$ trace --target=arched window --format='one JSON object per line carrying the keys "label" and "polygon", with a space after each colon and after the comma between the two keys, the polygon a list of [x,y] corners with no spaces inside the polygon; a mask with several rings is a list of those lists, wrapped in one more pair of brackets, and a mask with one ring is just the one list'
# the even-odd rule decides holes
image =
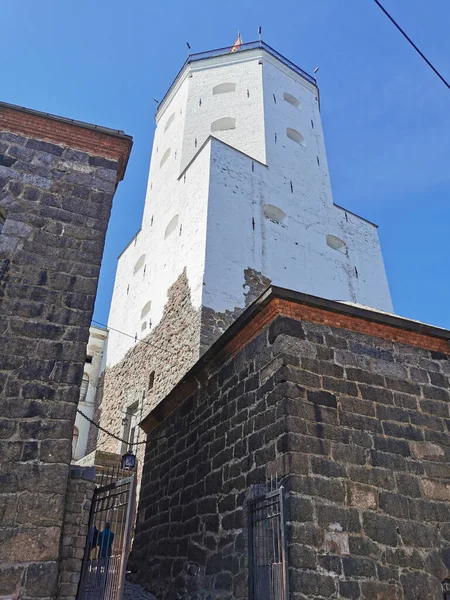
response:
{"label": "arched window", "polygon": [[329,247],[340,252],[346,255],[347,247],[345,243],[345,242],[336,236],[332,235],[327,235],[326,238],[326,242]]}
{"label": "arched window", "polygon": [[164,237],[164,239],[168,239],[167,238],[178,226],[179,216],[177,213],[170,221],[165,230]]}
{"label": "arched window", "polygon": [[144,266],[146,255],[144,254],[142,254],[139,258],[135,264],[134,269],[134,274],[135,274]]}
{"label": "arched window", "polygon": [[74,427],[73,433],[72,444],[72,457],[74,457],[75,456],[76,448],[79,436],[79,431],[77,427]]}
{"label": "arched window", "polygon": [[150,312],[151,306],[151,301],[148,301],[144,306],[142,309],[141,314],[141,319],[145,318],[148,313]]}
{"label": "arched window", "polygon": [[286,134],[288,138],[301,145],[305,146],[305,141],[303,136],[296,130],[292,128],[287,128],[286,130]]}
{"label": "arched window", "polygon": [[153,388],[155,379],[155,371],[152,371],[149,375],[148,386],[148,390],[150,390]]}
{"label": "arched window", "polygon": [[138,421],[139,409],[139,405],[137,401],[135,403],[127,407],[126,412],[122,420],[123,431],[122,432],[122,438],[124,441],[122,445],[121,453],[125,453],[137,440],[139,433]]}
{"label": "arched window", "polygon": [[6,220],[6,211],[2,208],[0,206],[0,233],[1,233]]}
{"label": "arched window", "polygon": [[166,123],[164,128],[164,132],[166,132],[167,131],[174,120],[175,118],[175,113],[172,113],[169,117]]}
{"label": "arched window", "polygon": [[227,82],[228,83],[224,83],[216,85],[213,89],[213,95],[225,93],[234,92],[236,88],[236,87],[235,83]]}
{"label": "arched window", "polygon": [[224,117],[214,121],[211,125],[211,131],[213,132],[218,131],[222,131],[235,129],[236,125],[236,119],[234,118],[228,117]]}
{"label": "arched window", "polygon": [[160,169],[168,159],[170,155],[171,151],[171,148],[168,148],[165,152],[162,158],[161,157],[160,165]]}
{"label": "arched window", "polygon": [[286,92],[283,95],[285,101],[296,107],[300,107],[300,103],[298,99],[292,95]]}
{"label": "arched window", "polygon": [[80,388],[80,394],[79,401],[81,402],[85,402],[89,386],[89,376],[85,373],[83,376],[82,382]]}
{"label": "arched window", "polygon": [[286,214],[279,208],[273,205],[269,204],[264,204],[264,216],[269,220],[275,223],[280,224],[285,220]]}

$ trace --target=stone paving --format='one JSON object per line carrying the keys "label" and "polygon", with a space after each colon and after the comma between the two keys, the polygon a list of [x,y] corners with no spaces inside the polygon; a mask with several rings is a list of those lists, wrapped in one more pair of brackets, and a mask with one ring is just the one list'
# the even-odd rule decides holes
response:
{"label": "stone paving", "polygon": [[154,595],[144,590],[141,586],[137,584],[133,584],[127,581],[125,581],[123,597],[123,600],[157,600]]}

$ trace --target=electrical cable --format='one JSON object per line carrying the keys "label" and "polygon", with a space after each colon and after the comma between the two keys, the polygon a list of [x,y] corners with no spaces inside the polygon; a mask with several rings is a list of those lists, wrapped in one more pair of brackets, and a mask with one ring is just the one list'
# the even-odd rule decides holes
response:
{"label": "electrical cable", "polygon": [[394,19],[382,5],[378,0],[373,0],[383,12],[400,32],[406,39],[421,57],[445,85],[450,90],[450,85],[434,66],[426,57],[406,33]]}
{"label": "electrical cable", "polygon": [[[107,435],[123,443],[127,444],[130,448],[142,444],[146,444],[147,440],[130,444],[129,442],[110,432],[99,424],[91,419],[86,415],[77,407],[77,412],[90,423],[103,432]],[[153,341],[152,343],[145,340],[139,339],[135,336],[111,327],[105,324],[93,319],[92,322],[98,325],[106,328],[131,338],[138,342],[146,344],[153,347],[157,349],[163,350],[163,348],[158,346]],[[157,441],[168,437],[167,436],[163,436],[158,438],[152,438]],[[171,353],[166,347],[163,351]]]}
{"label": "electrical cable", "polygon": [[[135,446],[147,443],[147,440],[139,442],[131,443],[110,432],[99,424],[90,418],[77,407],[77,412],[89,422],[97,428],[111,437],[127,445],[131,448]],[[167,436],[162,436],[160,437],[154,438],[150,441],[156,441],[167,438]]]}
{"label": "electrical cable", "polygon": [[137,338],[137,335],[132,335],[116,329],[98,321],[92,319],[92,323],[94,323],[110,330],[121,334],[131,338],[137,342],[139,341],[140,342],[149,345],[154,345],[149,342],[142,339]]}
{"label": "electrical cable", "polygon": [[167,347],[160,346],[153,341],[151,342],[139,338],[135,335],[130,334],[117,329],[93,319],[92,318],[92,323],[98,325],[107,329],[123,335],[133,339],[135,342],[139,342],[150,346],[156,349],[178,357],[178,354],[169,350]]}

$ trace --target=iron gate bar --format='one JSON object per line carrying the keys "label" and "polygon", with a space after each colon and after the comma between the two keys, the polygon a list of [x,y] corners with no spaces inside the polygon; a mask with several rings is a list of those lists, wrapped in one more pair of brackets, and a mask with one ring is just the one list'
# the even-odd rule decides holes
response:
{"label": "iron gate bar", "polygon": [[90,512],[88,534],[77,597],[78,600],[122,600],[126,565],[131,539],[131,527],[135,504],[136,479],[135,475],[118,468],[102,471],[100,482],[100,486],[95,489]]}
{"label": "iron gate bar", "polygon": [[281,487],[248,501],[249,557],[249,594],[250,600],[288,600],[289,596],[287,552],[287,544],[285,528],[285,488]]}
{"label": "iron gate bar", "polygon": [[119,583],[118,600],[122,600],[123,592],[125,575],[126,563],[128,558],[128,554],[130,550],[131,532],[131,525],[135,507],[136,478],[133,474],[130,487],[130,495],[126,515],[125,534],[123,538],[122,556],[125,558],[121,561],[119,577]]}

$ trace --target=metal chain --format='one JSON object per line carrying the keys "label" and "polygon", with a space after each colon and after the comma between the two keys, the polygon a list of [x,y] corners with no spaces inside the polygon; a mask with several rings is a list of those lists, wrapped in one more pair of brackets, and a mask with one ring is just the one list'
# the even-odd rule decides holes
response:
{"label": "metal chain", "polygon": [[[77,413],[78,413],[89,422],[97,428],[111,437],[131,447],[147,443],[147,440],[130,444],[129,441],[125,440],[114,434],[110,432],[99,424],[91,419],[86,415],[77,407]],[[152,439],[156,441],[158,440],[165,439],[168,437],[165,435],[157,438]]]}

